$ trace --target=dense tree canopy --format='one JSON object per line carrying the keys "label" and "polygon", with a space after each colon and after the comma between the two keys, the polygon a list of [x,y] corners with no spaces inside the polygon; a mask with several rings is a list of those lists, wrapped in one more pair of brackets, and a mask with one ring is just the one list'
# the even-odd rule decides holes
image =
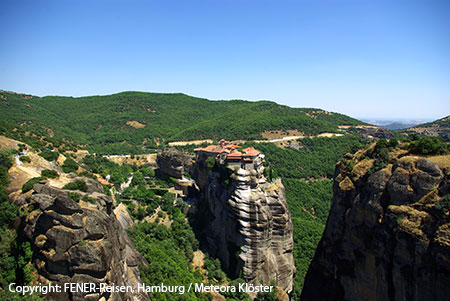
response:
{"label": "dense tree canopy", "polygon": [[337,126],[343,124],[349,125],[362,124],[358,120],[336,113],[330,114],[319,109],[292,108],[267,101],[252,102],[240,100],[226,101],[211,101],[182,94],[170,94],[131,92],[125,92],[113,95],[84,97],[79,98],[50,96],[43,98],[5,92],[0,93],[3,99],[0,103],[0,111],[2,118],[0,125],[0,133],[18,139],[31,145],[35,148],[62,148],[66,150],[74,150],[76,146],[82,146],[96,153],[140,153],[143,149],[156,147],[159,141],[190,140],[205,138],[218,139],[260,139],[262,131],[271,130],[299,129],[306,134],[317,134],[323,132],[337,132]]}
{"label": "dense tree canopy", "polygon": [[[8,170],[12,165],[12,150],[0,149],[0,297],[3,300],[18,300],[18,296],[13,294],[8,291],[8,285],[13,282],[19,285],[30,284],[32,279],[31,275],[33,267],[31,263],[32,257],[32,251],[30,242],[24,236],[23,229],[19,229],[13,228],[18,214],[18,207],[10,202],[6,190],[6,186],[9,182]],[[39,296],[23,298],[29,300],[40,300]]]}

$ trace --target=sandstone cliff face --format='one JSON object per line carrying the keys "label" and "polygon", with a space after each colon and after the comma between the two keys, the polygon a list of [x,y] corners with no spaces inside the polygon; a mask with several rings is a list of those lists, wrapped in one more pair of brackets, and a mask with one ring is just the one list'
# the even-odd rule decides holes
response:
{"label": "sandstone cliff face", "polygon": [[[95,181],[89,179],[85,179],[88,183],[88,193],[78,192],[81,196],[88,195],[91,199],[87,202],[81,200],[77,202],[68,196],[67,191],[43,184],[34,184],[35,193],[24,199],[20,205],[29,212],[23,219],[25,233],[34,245],[34,262],[40,276],[40,282],[63,283],[67,282],[80,283],[105,283],[109,285],[130,285],[136,289],[140,281],[138,265],[145,264],[145,259],[137,252],[112,211],[112,201],[110,197],[103,194],[103,187]],[[52,296],[59,300],[101,300],[149,300],[145,294],[117,293],[100,292],[91,294],[77,293]]]}
{"label": "sandstone cliff face", "polygon": [[301,300],[447,300],[450,295],[450,223],[448,208],[444,208],[450,189],[450,170],[441,168],[429,160],[404,154],[397,150],[397,154],[387,167],[370,175],[366,172],[371,168],[374,160],[360,160],[361,153],[346,159],[357,160],[352,170],[343,163],[338,164],[336,172],[332,205],[325,230],[307,274]]}
{"label": "sandstone cliff face", "polygon": [[193,175],[199,185],[202,197],[199,206],[203,205],[204,215],[208,221],[203,222],[202,232],[206,236],[209,253],[221,260],[222,268],[235,276],[241,276],[245,281],[260,285],[261,281],[265,284],[269,284],[270,280],[276,280],[278,286],[288,293],[292,292],[293,277],[295,269],[292,251],[293,247],[293,227],[290,214],[287,208],[283,186],[280,179],[268,184],[264,177],[262,164],[255,164],[254,169],[234,167],[233,169],[225,167],[217,162],[215,168],[211,171],[206,167],[205,160],[196,163]]}

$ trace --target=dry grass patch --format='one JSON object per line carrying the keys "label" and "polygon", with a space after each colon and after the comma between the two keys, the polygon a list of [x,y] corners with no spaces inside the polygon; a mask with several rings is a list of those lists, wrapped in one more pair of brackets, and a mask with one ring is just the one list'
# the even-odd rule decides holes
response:
{"label": "dry grass patch", "polygon": [[137,121],[127,121],[126,124],[132,127],[137,129],[142,128],[144,128],[146,125]]}
{"label": "dry grass patch", "polygon": [[305,134],[296,129],[291,129],[293,130],[282,130],[266,131],[262,132],[261,135],[264,138],[269,140],[274,139],[281,138],[289,136],[302,136]]}
{"label": "dry grass patch", "polygon": [[427,159],[435,163],[440,167],[438,168],[444,169],[450,167],[450,155],[448,154],[446,155],[439,155],[435,156],[427,157]]}

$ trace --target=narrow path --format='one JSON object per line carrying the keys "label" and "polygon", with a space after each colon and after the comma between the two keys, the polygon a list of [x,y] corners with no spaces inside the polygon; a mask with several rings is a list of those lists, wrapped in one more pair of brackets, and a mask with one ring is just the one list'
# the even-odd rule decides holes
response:
{"label": "narrow path", "polygon": [[269,142],[274,143],[276,142],[287,141],[301,139],[305,138],[305,136],[286,136],[286,137],[275,139],[270,140],[268,141],[264,140],[254,141],[258,143],[263,142]]}

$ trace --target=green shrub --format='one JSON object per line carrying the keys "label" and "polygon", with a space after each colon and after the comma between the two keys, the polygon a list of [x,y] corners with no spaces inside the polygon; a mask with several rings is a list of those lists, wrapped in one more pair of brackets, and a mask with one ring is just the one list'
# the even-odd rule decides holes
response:
{"label": "green shrub", "polygon": [[436,202],[435,207],[437,209],[443,213],[445,214],[446,213],[450,210],[450,194],[448,194],[443,197],[442,197],[440,201]]}
{"label": "green shrub", "polygon": [[131,202],[127,204],[127,208],[130,214],[133,215],[133,214],[135,210],[136,206],[134,202]]}
{"label": "green shrub", "polygon": [[104,194],[105,194],[109,196],[111,195],[110,188],[111,187],[105,184],[102,184],[104,190]]}
{"label": "green shrub", "polygon": [[133,176],[131,183],[132,186],[135,186],[141,184],[145,184],[144,176],[143,175],[141,172],[138,171],[134,173]]}
{"label": "green shrub", "polygon": [[212,157],[208,157],[205,162],[206,162],[208,169],[212,170],[213,166],[214,167],[216,160],[214,156],[210,156]]}
{"label": "green shrub", "polygon": [[21,156],[19,157],[20,161],[21,161],[25,163],[30,163],[31,161],[31,159],[27,156]]}
{"label": "green shrub", "polygon": [[1,149],[0,147],[0,170],[1,180],[0,185],[3,185],[8,183],[8,170],[12,165],[13,163],[11,150],[5,149]]}
{"label": "green shrub", "polygon": [[412,153],[426,155],[433,155],[448,154],[449,150],[448,144],[440,137],[423,137],[418,140],[414,141],[410,143],[409,149]]}
{"label": "green shrub", "polygon": [[396,220],[397,224],[399,224],[403,222],[404,221],[404,217],[397,217]]}
{"label": "green shrub", "polygon": [[21,152],[27,150],[27,146],[24,144],[19,144],[17,145],[19,152]]}
{"label": "green shrub", "polygon": [[97,202],[96,199],[93,198],[87,195],[85,195],[82,199],[83,201],[88,202],[94,204]]}
{"label": "green shrub", "polygon": [[64,188],[62,189],[71,190],[78,190],[83,192],[87,192],[87,186],[85,181],[81,180],[76,180],[78,181],[71,182],[62,187]]}
{"label": "green shrub", "polygon": [[27,192],[33,188],[33,185],[38,183],[42,180],[46,180],[45,179],[44,177],[34,177],[26,182],[22,187],[22,191],[23,193]]}
{"label": "green shrub", "polygon": [[221,268],[221,264],[218,258],[210,258],[208,255],[205,260],[204,267],[207,271],[208,273],[208,278],[212,279],[214,278],[220,282],[224,281],[226,279],[226,275],[222,269]]}
{"label": "green shrub", "polygon": [[140,171],[144,177],[149,177],[153,178],[155,176],[155,172],[154,171],[151,167],[147,166],[145,166],[141,168]]}
{"label": "green shrub", "polygon": [[142,220],[147,214],[147,213],[144,207],[139,205],[138,205],[136,210],[132,212],[132,216],[137,219],[140,220]]}
{"label": "green shrub", "polygon": [[40,151],[39,155],[48,161],[56,161],[58,159],[59,155],[59,153],[55,151],[53,152],[49,150],[45,150],[41,152]]}
{"label": "green shrub", "polygon": [[97,178],[94,174],[87,171],[83,171],[81,172],[77,175],[84,177],[93,178],[91,179],[97,180]]}
{"label": "green shrub", "polygon": [[80,199],[80,195],[78,193],[72,192],[68,192],[68,196],[73,200],[76,202],[78,202]]}
{"label": "green shrub", "polygon": [[62,168],[65,173],[75,172],[78,168],[78,164],[72,159],[71,158],[67,158],[62,166]]}
{"label": "green shrub", "polygon": [[163,196],[162,198],[164,202],[173,202],[175,199],[175,194],[174,194],[170,192],[166,192]]}
{"label": "green shrub", "polygon": [[82,161],[90,172],[99,174],[103,177],[106,177],[109,173],[110,177],[108,181],[115,184],[119,184],[127,180],[130,175],[132,168],[126,164],[120,165],[114,163],[105,158],[97,156],[87,155],[89,156],[84,157]]}
{"label": "green shrub", "polygon": [[5,201],[0,203],[0,229],[4,227],[12,227],[14,223],[15,219],[17,215],[17,206],[13,204],[8,201]]}
{"label": "green shrub", "polygon": [[375,159],[374,165],[371,167],[367,173],[369,176],[374,173],[386,167],[387,166],[385,162],[380,158],[376,158],[378,159]]}
{"label": "green shrub", "polygon": [[390,139],[388,144],[389,148],[393,149],[397,147],[399,144],[398,139],[394,138],[393,138],[391,139]]}
{"label": "green shrub", "polygon": [[385,149],[389,147],[389,142],[385,139],[382,139],[378,140],[376,144],[374,149],[375,153],[379,153],[381,151],[379,150]]}
{"label": "green shrub", "polygon": [[270,280],[270,286],[274,287],[273,288],[271,292],[259,292],[254,300],[257,301],[274,301],[278,300],[276,296],[277,294],[277,290],[276,281],[274,280]]}
{"label": "green shrub", "polygon": [[388,149],[386,148],[384,148],[380,150],[378,154],[378,157],[382,162],[387,163],[391,160],[390,154]]}
{"label": "green shrub", "polygon": [[398,145],[398,141],[395,139],[391,139],[391,141],[387,141],[386,139],[382,139],[378,140],[375,146],[373,151],[372,156],[375,160],[374,164],[367,174],[370,175],[386,167],[389,162],[391,159],[389,151],[393,149],[394,147]]}
{"label": "green shrub", "polygon": [[42,177],[51,178],[55,178],[59,177],[58,173],[54,170],[53,170],[46,169],[41,171],[41,175]]}

